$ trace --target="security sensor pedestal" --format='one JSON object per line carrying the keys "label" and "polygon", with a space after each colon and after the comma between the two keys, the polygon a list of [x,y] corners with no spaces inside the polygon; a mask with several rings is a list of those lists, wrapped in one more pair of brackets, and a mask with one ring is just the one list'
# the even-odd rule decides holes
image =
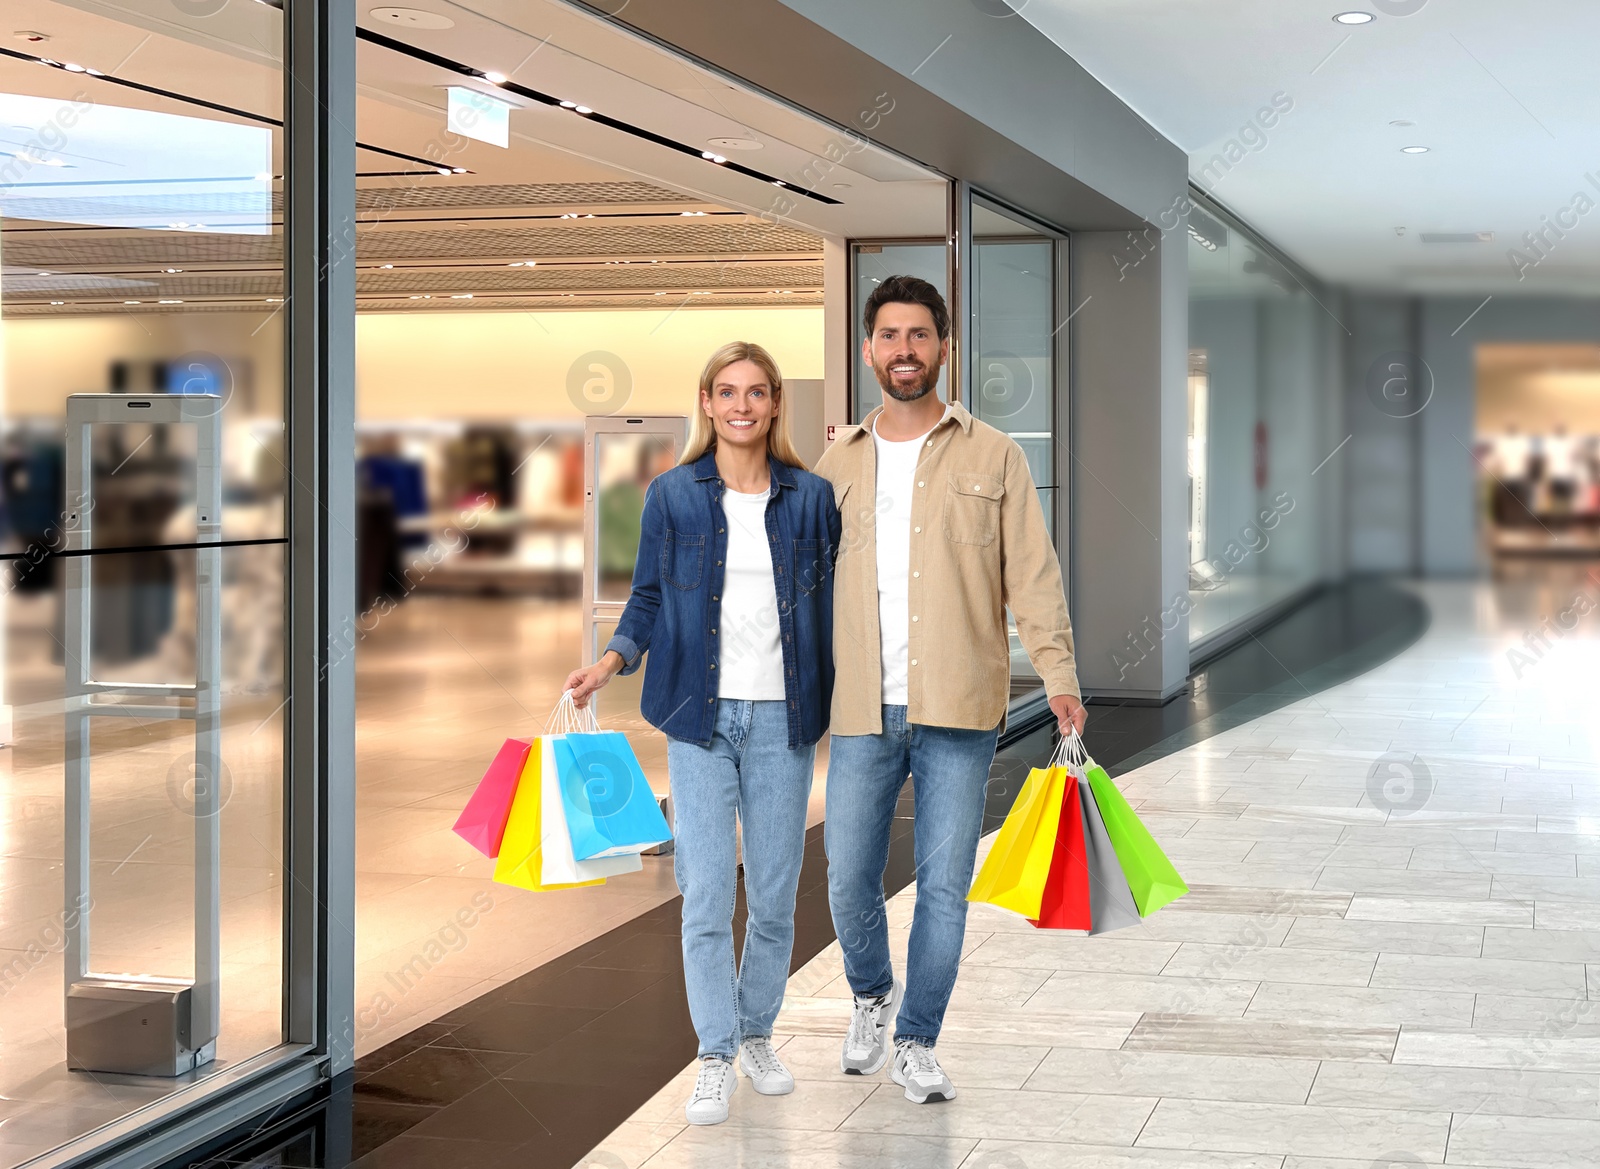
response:
{"label": "security sensor pedestal", "polygon": [[[213,1061],[219,1029],[220,909],[220,755],[221,549],[201,546],[195,550],[195,680],[193,684],[102,681],[90,678],[93,581],[91,427],[112,424],[186,424],[196,426],[196,543],[204,545],[221,539],[220,418],[224,400],[213,394],[79,394],[68,397],[65,470],[66,497],[61,528],[66,533],[65,580],[65,1010],[69,1069],[94,1072],[173,1077]],[[193,981],[145,974],[91,972],[90,809],[90,719],[106,717],[141,720],[188,719],[194,723],[195,949]]]}

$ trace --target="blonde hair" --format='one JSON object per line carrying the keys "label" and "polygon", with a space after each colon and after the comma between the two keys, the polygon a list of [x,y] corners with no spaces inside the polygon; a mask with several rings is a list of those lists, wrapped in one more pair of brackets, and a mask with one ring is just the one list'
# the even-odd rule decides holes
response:
{"label": "blonde hair", "polygon": [[691,464],[715,447],[716,436],[712,421],[701,404],[709,399],[717,377],[729,365],[748,360],[760,367],[767,379],[776,413],[767,432],[768,451],[772,458],[791,466],[807,470],[806,464],[793,445],[790,428],[790,412],[783,401],[782,377],[775,361],[763,347],[751,342],[736,341],[723,345],[709,359],[700,377],[696,405],[691,415],[687,443],[678,464]]}

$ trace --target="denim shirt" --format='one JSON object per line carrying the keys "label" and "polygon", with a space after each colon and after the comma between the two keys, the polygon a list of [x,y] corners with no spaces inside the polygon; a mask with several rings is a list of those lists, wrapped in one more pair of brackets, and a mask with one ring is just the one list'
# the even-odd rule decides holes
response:
{"label": "denim shirt", "polygon": [[[713,737],[718,689],[719,633],[727,539],[722,497],[725,487],[710,451],[691,465],[681,465],[657,477],[646,492],[631,596],[607,649],[624,658],[623,675],[638,670],[647,651],[651,662],[643,683],[641,713],[668,736],[708,747]],[[764,516],[774,571],[788,721],[788,746],[792,749],[815,743],[827,729],[833,684],[833,571],[841,524],[830,484],[819,476],[769,458],[771,496]]]}

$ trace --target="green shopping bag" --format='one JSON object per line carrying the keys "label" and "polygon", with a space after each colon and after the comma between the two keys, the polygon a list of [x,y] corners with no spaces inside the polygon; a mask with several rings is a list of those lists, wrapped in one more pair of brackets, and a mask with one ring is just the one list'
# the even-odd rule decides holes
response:
{"label": "green shopping bag", "polygon": [[1180,875],[1104,770],[1089,759],[1086,776],[1112,845],[1134,898],[1139,914],[1146,917],[1190,891]]}

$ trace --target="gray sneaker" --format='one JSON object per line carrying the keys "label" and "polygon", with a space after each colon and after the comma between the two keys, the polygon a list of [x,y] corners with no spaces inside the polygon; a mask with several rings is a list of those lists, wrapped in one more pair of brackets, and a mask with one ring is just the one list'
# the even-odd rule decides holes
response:
{"label": "gray sneaker", "polygon": [[898,1041],[896,1046],[893,1064],[890,1071],[891,1079],[905,1088],[905,1098],[914,1103],[939,1102],[953,1100],[956,1095],[955,1087],[941,1067],[932,1048],[907,1041]]}
{"label": "gray sneaker", "polygon": [[855,996],[850,1027],[841,1051],[841,1069],[846,1075],[872,1075],[882,1069],[888,1058],[887,1025],[900,1000],[903,990],[902,984],[896,979],[888,995],[873,997]]}

